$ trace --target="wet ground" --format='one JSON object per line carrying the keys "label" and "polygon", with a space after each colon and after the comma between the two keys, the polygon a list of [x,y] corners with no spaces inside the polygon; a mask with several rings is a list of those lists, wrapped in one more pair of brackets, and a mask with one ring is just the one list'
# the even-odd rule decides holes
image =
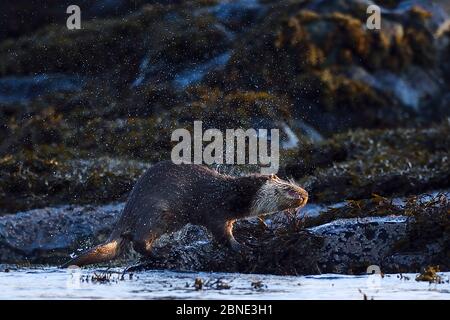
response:
{"label": "wet ground", "polygon": [[[415,281],[416,274],[390,274],[382,277],[378,275],[362,276],[354,276],[327,274],[316,276],[284,276],[211,273],[186,273],[162,271],[149,271],[130,275],[126,274],[122,277],[121,270],[115,268],[106,275],[102,270],[64,270],[52,267],[14,269],[13,267],[2,266],[0,274],[0,299],[259,299],[365,299],[444,299],[450,299],[450,273],[441,273],[442,284]],[[195,286],[197,277],[202,279],[202,286],[198,280]]]}

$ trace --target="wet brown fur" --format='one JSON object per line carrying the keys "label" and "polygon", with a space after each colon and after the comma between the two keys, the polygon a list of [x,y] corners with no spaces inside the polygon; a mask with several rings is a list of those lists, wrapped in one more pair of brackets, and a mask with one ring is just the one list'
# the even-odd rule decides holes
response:
{"label": "wet brown fur", "polygon": [[[104,243],[91,249],[66,263],[64,266],[77,265],[79,266],[107,261],[116,258],[122,251],[125,245],[129,240],[133,245],[133,249],[143,255],[148,255],[155,240],[165,233],[177,231],[188,223],[202,225],[209,229],[217,241],[229,245],[236,251],[242,250],[242,246],[234,239],[232,231],[234,222],[239,219],[303,206],[307,200],[307,192],[293,183],[283,181],[272,175],[255,175],[240,177],[234,177],[222,174],[201,165],[188,164],[176,165],[168,161],[155,164],[139,179],[130,195],[122,214],[108,240]],[[258,202],[258,197],[267,196],[267,190],[270,190],[270,204],[276,203],[276,207],[265,210],[265,202]],[[296,199],[290,198],[285,195],[288,190],[300,196]],[[272,185],[276,190],[272,193]]]}

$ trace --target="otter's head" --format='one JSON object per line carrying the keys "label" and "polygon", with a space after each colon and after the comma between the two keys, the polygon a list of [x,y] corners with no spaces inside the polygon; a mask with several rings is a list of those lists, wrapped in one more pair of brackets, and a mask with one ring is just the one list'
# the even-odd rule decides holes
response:
{"label": "otter's head", "polygon": [[266,182],[262,184],[255,197],[253,200],[252,209],[254,215],[261,215],[285,210],[303,207],[308,202],[308,195],[307,191],[300,187],[293,181],[286,181],[279,178],[275,175],[267,176]]}

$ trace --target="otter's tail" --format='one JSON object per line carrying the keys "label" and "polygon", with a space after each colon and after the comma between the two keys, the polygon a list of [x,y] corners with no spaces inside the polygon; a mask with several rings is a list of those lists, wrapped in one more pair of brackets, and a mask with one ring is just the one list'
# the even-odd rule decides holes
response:
{"label": "otter's tail", "polygon": [[80,267],[85,265],[106,262],[115,258],[120,254],[123,248],[123,243],[126,239],[121,238],[110,240],[91,249],[83,253],[79,256],[67,262],[60,267],[66,268],[72,265],[75,265]]}

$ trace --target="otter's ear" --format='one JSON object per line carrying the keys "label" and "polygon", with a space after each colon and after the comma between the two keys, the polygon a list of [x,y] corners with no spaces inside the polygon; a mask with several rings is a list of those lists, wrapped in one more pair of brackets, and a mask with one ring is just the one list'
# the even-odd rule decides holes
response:
{"label": "otter's ear", "polygon": [[279,180],[279,179],[275,174],[271,174],[270,177],[271,180]]}

